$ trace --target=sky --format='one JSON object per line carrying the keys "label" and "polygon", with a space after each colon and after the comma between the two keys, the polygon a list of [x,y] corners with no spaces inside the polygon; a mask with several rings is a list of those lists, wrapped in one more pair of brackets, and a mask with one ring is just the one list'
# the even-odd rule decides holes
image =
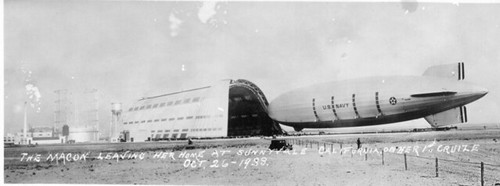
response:
{"label": "sky", "polygon": [[[89,89],[98,89],[99,117],[102,131],[106,131],[111,120],[111,103],[122,103],[125,109],[142,97],[206,86],[223,79],[247,79],[261,88],[269,101],[290,90],[317,83],[363,77],[398,75],[421,75],[428,66],[464,61],[466,65],[466,80],[489,89],[489,94],[468,106],[469,123],[491,123],[500,121],[500,87],[498,83],[500,64],[500,4],[424,3],[413,1],[366,3],[326,2],[261,2],[195,1],[189,2],[161,1],[65,1],[5,0],[4,8],[4,132],[17,132],[22,129],[24,101],[28,101],[28,124],[34,126],[52,126],[54,121],[56,90],[66,89],[77,95]],[[424,119],[394,124],[389,127],[429,127]],[[77,100],[78,105],[86,104]]]}

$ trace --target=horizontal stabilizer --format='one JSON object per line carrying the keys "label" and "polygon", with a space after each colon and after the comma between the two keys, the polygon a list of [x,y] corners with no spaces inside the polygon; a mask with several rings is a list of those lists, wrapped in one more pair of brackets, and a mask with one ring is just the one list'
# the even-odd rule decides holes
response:
{"label": "horizontal stabilizer", "polygon": [[446,78],[450,78],[460,80],[464,80],[465,78],[465,67],[463,62],[460,62],[456,64],[450,64],[433,66],[429,67],[424,73],[423,76],[430,76]]}
{"label": "horizontal stabilizer", "polygon": [[456,94],[458,92],[450,91],[442,91],[440,92],[432,92],[426,93],[412,94],[411,97],[431,97],[444,96],[448,96]]}
{"label": "horizontal stabilizer", "polygon": [[467,122],[467,113],[465,105],[460,107],[457,107],[446,111],[431,115],[425,117],[426,121],[433,127],[436,128],[442,126],[453,124],[463,123]]}

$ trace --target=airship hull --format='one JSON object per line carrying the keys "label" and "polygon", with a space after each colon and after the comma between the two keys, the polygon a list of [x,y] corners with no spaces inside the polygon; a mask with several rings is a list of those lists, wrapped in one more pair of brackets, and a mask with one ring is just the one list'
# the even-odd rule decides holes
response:
{"label": "airship hull", "polygon": [[270,117],[279,122],[299,129],[304,128],[330,128],[364,126],[384,124],[405,121],[424,117],[446,111],[467,104],[480,98],[486,94],[486,90],[470,83],[445,78],[422,76],[396,76],[392,77],[375,77],[318,84],[290,91],[278,97],[270,103],[269,110]]}

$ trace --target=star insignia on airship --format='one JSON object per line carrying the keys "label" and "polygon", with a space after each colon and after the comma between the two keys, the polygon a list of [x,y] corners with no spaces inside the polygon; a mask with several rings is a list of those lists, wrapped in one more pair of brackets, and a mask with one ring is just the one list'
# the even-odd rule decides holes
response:
{"label": "star insignia on airship", "polygon": [[397,103],[397,99],[395,97],[391,97],[389,100],[389,103],[392,105],[396,105]]}

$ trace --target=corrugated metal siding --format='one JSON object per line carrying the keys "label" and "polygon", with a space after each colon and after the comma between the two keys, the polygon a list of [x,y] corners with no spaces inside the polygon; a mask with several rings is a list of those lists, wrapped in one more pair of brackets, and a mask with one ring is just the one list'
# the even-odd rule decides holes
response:
{"label": "corrugated metal siding", "polygon": [[[137,141],[143,141],[149,138],[162,138],[165,136],[180,138],[182,134],[187,133],[181,137],[223,137],[227,136],[227,115],[229,87],[229,80],[217,82],[214,86],[170,94],[144,99],[134,103],[132,112],[127,108],[123,115],[123,129],[130,131],[130,137]],[[135,108],[141,108],[145,108],[141,110],[135,110]],[[165,103],[163,107],[160,107],[161,103]],[[153,108],[155,104],[158,104],[157,108]],[[172,101],[172,105],[167,104]]]}

